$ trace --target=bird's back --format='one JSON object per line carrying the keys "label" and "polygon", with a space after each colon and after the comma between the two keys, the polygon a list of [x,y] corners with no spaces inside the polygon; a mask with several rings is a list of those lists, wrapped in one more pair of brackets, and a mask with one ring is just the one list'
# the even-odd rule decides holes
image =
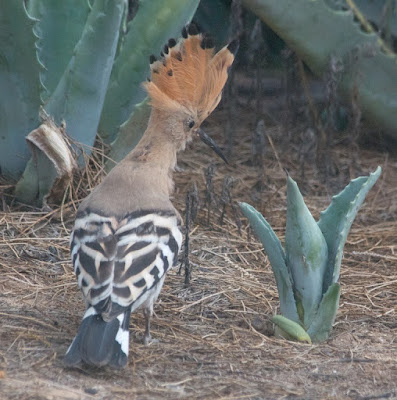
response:
{"label": "bird's back", "polygon": [[120,168],[106,178],[82,204],[78,212],[71,240],[72,261],[79,285],[87,302],[100,312],[105,320],[117,316],[122,308],[136,309],[145,299],[165,274],[176,262],[182,239],[180,228],[180,218],[166,194],[161,192],[155,181],[159,178],[153,173],[153,182],[148,182],[149,177],[144,178],[139,168],[132,168],[127,174],[124,168]]}

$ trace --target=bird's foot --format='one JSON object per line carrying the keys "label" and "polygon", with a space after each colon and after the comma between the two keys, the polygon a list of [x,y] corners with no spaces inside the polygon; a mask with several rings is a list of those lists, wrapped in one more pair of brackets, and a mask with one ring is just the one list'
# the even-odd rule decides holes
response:
{"label": "bird's foot", "polygon": [[154,344],[159,343],[159,340],[157,339],[151,338],[153,337],[149,334],[144,333],[146,334],[143,337],[143,344],[146,345]]}

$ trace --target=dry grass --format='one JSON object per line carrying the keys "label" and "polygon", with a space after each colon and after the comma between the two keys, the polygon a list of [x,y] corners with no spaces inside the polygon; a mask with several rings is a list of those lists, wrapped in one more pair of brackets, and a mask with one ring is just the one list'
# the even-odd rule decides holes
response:
{"label": "dry grass", "polygon": [[[213,157],[199,142],[181,155],[176,180],[175,204],[180,211],[184,210],[185,196],[193,181],[197,183],[201,199],[201,210],[190,235],[191,245],[192,282],[188,288],[183,285],[183,277],[171,271],[155,310],[152,333],[161,342],[146,347],[141,343],[144,321],[140,314],[132,315],[131,328],[133,333],[129,365],[124,371],[64,369],[62,357],[76,332],[84,308],[69,259],[68,240],[77,203],[72,201],[50,212],[10,207],[3,201],[3,210],[0,214],[0,399],[168,399],[186,398],[203,399],[318,399],[322,398],[381,399],[397,397],[396,385],[397,371],[396,315],[397,295],[396,245],[397,241],[397,157],[374,150],[358,150],[360,163],[352,169],[350,161],[352,148],[337,147],[331,153],[341,173],[324,183],[316,168],[308,164],[303,181],[295,147],[281,144],[282,126],[278,125],[266,132],[273,141],[267,150],[262,194],[256,191],[259,173],[250,160],[250,113],[239,120],[238,144],[230,167],[218,163],[214,181],[215,195],[220,196],[225,175],[231,175],[236,179],[232,192],[234,200],[251,202],[262,211],[282,239],[285,222],[285,167],[296,178],[305,195],[309,207],[315,215],[328,205],[331,196],[344,187],[351,178],[370,172],[380,165],[384,168],[381,178],[369,194],[352,227],[345,250],[340,281],[342,286],[341,303],[331,339],[325,343],[313,346],[290,342],[273,337],[269,317],[278,312],[278,300],[274,279],[266,256],[243,220],[240,234],[237,221],[229,205],[223,225],[219,225],[220,207],[213,204],[211,222],[207,226],[207,211],[204,206],[205,179],[203,171]],[[81,197],[102,176],[98,168],[90,168],[73,190]],[[212,119],[211,130],[219,138],[225,114],[221,111]]]}

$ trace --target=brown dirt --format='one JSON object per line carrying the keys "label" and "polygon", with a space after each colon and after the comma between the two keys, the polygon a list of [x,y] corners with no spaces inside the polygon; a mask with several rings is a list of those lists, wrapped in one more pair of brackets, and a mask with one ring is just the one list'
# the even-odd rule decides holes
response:
{"label": "brown dirt", "polygon": [[[383,166],[383,173],[356,218],[346,244],[340,279],[342,287],[340,307],[331,338],[325,343],[313,345],[301,344],[275,338],[269,318],[278,312],[278,301],[274,278],[266,256],[244,220],[239,234],[238,222],[229,204],[223,225],[219,224],[220,205],[213,205],[210,226],[204,199],[205,185],[204,170],[214,156],[198,142],[181,155],[176,180],[175,204],[179,210],[184,211],[185,196],[192,183],[197,182],[201,199],[200,212],[190,235],[192,274],[191,286],[185,287],[183,276],[170,272],[155,311],[151,334],[160,341],[145,347],[141,342],[144,320],[140,313],[133,314],[131,322],[132,338],[128,368],[121,371],[63,368],[62,358],[77,330],[84,306],[69,260],[68,242],[76,204],[69,203],[53,212],[24,209],[15,204],[10,207],[4,201],[0,216],[0,399],[13,399],[253,399],[389,399],[397,397],[397,307],[397,217],[397,156],[382,151],[340,145],[331,150],[332,159],[339,173],[326,179],[310,161],[302,170],[296,145],[283,141],[284,127],[279,122],[266,130],[268,138],[263,180],[251,161],[250,140],[253,116],[247,109],[237,120],[236,141],[230,167],[216,162],[214,191],[219,200],[224,177],[229,174],[236,179],[232,192],[234,201],[247,201],[259,208],[283,241],[285,221],[285,174],[282,168],[287,168],[301,187],[309,207],[315,216],[328,205],[331,195],[336,194],[355,176],[367,174],[379,165]],[[210,120],[209,129],[221,143],[221,128],[227,117],[222,109]],[[263,189],[261,193],[256,189],[261,178]],[[352,166],[352,153],[359,161]],[[5,183],[0,189],[8,189]]]}

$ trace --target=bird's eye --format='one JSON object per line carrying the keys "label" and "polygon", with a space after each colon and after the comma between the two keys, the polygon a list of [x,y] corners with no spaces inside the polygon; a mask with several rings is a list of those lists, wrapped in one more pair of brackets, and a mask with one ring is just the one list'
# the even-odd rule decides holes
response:
{"label": "bird's eye", "polygon": [[195,123],[192,119],[191,121],[188,122],[188,126],[190,130],[191,129],[194,127]]}

